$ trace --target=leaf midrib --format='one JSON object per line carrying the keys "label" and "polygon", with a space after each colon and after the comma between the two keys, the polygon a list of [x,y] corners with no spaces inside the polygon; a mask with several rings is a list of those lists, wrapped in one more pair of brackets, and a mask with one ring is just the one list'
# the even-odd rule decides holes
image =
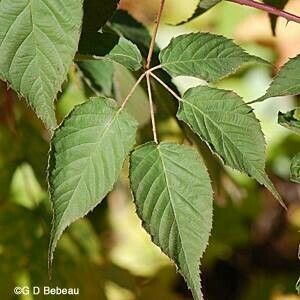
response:
{"label": "leaf midrib", "polygon": [[[243,158],[244,163],[246,163],[252,170],[252,167],[248,165],[247,160],[245,160],[245,158],[244,154],[235,144],[228,136],[218,125],[213,119],[209,117],[210,116],[204,113],[206,112],[201,111],[198,107],[187,101],[182,98],[182,102],[187,104],[194,108],[195,109],[206,118],[210,120],[220,132],[223,138],[222,139],[223,144],[225,140],[224,137],[225,136],[239,153]],[[250,173],[248,170],[247,173],[249,172],[250,175]],[[235,166],[234,168],[236,168]]]}
{"label": "leaf midrib", "polygon": [[176,212],[174,205],[172,201],[173,198],[171,193],[171,189],[167,176],[167,170],[163,160],[163,155],[160,150],[160,145],[157,145],[157,148],[160,160],[162,165],[163,171],[164,176],[168,193],[170,201],[171,206],[174,214],[174,218],[178,229],[179,236],[181,243],[185,259],[186,263],[188,267],[188,271],[191,279],[192,279],[193,288],[195,289],[195,288],[192,275],[191,273],[189,264],[186,256],[186,252],[183,245],[185,244],[182,242],[181,231],[180,227],[178,224]]}
{"label": "leaf midrib", "polygon": [[[88,164],[86,164],[81,173],[76,185],[76,188],[75,188],[69,201],[68,202],[67,206],[64,211],[60,219],[61,221],[69,207],[75,193],[83,177],[82,175],[85,173],[86,169],[88,166]],[[93,144],[100,144],[101,140],[103,139],[110,128],[121,111],[119,110],[115,112],[115,114],[108,123],[104,130],[100,140]],[[90,151],[86,157],[86,158],[90,158],[92,155],[92,151]],[[59,223],[60,225],[60,220]]]}

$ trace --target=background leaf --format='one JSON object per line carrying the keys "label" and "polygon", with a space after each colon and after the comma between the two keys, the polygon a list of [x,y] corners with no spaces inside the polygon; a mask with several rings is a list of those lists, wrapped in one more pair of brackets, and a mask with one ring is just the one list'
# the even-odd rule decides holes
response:
{"label": "background leaf", "polygon": [[266,63],[263,59],[247,54],[246,52],[232,41],[222,36],[208,33],[192,33],[188,34],[182,35],[171,40],[170,44],[166,48],[161,51],[159,58],[163,68],[165,70],[172,76],[192,76],[200,78],[210,82],[216,81],[236,72],[244,64],[252,62],[259,62]]}
{"label": "background leaf", "polygon": [[84,0],[84,12],[82,30],[82,35],[81,39],[84,39],[86,35],[89,35],[99,31],[106,23],[112,16],[116,10],[119,0],[100,0],[102,1],[94,0]]}
{"label": "background leaf", "polygon": [[292,159],[291,166],[291,181],[295,182],[296,183],[300,183],[300,153],[299,153]]}
{"label": "background leaf", "polygon": [[17,1],[3,0],[0,3],[0,18],[1,22],[0,31],[0,78],[7,81],[14,89],[27,99],[29,103],[34,109],[39,117],[44,121],[47,126],[52,129],[56,127],[56,122],[53,103],[60,88],[66,76],[76,51],[80,34],[81,21],[82,17],[82,0],[58,0],[54,2],[46,0],[35,2],[24,0]]}
{"label": "background leaf", "polygon": [[223,160],[229,166],[253,177],[260,183],[266,186],[280,202],[281,198],[275,189],[272,183],[265,172],[265,141],[260,124],[252,111],[252,108],[245,104],[241,98],[233,92],[202,86],[188,90],[184,95],[177,115],[179,119],[187,123],[192,129],[196,133],[204,140],[209,143],[211,147]]}
{"label": "background leaf", "polygon": [[300,108],[297,108],[295,109],[285,113],[279,112],[278,115],[278,123],[283,126],[293,131],[297,134],[300,135]]}
{"label": "background leaf", "polygon": [[[288,2],[290,0],[264,0],[265,3],[282,10]],[[269,14],[270,21],[271,25],[271,28],[272,30],[274,36],[275,34],[276,27],[278,16],[271,14]]]}
{"label": "background leaf", "polygon": [[58,240],[65,228],[77,219],[84,216],[97,205],[112,188],[118,177],[126,157],[133,146],[135,141],[135,134],[137,125],[135,120],[125,112],[119,110],[108,100],[104,98],[95,98],[85,103],[76,107],[63,123],[55,132],[51,145],[51,149],[49,167],[49,180],[51,199],[54,211],[53,227],[51,239],[50,251],[50,255],[52,255]]}
{"label": "background leaf", "polygon": [[177,144],[163,143],[157,145],[153,143],[148,143],[138,148],[132,153],[130,163],[130,179],[138,214],[142,220],[145,228],[151,235],[154,243],[158,245],[176,264],[191,290],[195,299],[202,299],[199,271],[200,259],[206,248],[212,224],[212,190],[210,184],[210,180],[205,167],[195,150]]}
{"label": "background leaf", "polygon": [[208,10],[210,9],[220,2],[222,1],[220,0],[201,0],[195,10],[192,16],[188,18],[188,19],[176,25],[181,25],[191,21],[198,17],[204,13]]}
{"label": "background leaf", "polygon": [[102,92],[106,96],[111,96],[112,92],[113,80],[113,66],[111,62],[103,60],[86,60],[78,63],[77,64],[82,72],[82,76],[83,76],[85,80],[88,80],[91,87],[97,91]]}

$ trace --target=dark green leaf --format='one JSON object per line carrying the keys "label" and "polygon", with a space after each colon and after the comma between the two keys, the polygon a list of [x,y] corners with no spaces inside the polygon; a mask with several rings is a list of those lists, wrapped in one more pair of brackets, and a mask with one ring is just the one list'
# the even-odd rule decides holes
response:
{"label": "dark green leaf", "polygon": [[200,86],[189,90],[183,95],[178,114],[178,118],[188,124],[196,134],[198,134],[204,141],[208,142],[211,147],[224,161],[228,165],[233,168],[246,173],[255,178],[261,184],[265,185],[280,202],[281,198],[277,192],[272,183],[265,172],[265,141],[260,124],[253,113],[252,108],[245,104],[239,96],[231,91],[221,90],[204,86]]}
{"label": "dark green leaf", "polygon": [[208,174],[204,165],[196,151],[185,146],[168,143],[157,144],[149,143],[138,148],[132,153],[130,163],[130,179],[138,214],[142,220],[145,228],[151,235],[154,243],[175,262],[180,272],[184,277],[196,300],[202,299],[200,277],[199,272],[200,260],[206,248],[212,225],[212,205],[213,195]]}
{"label": "dark green leaf", "polygon": [[[272,6],[282,10],[288,2],[290,0],[264,0],[265,3]],[[272,30],[274,36],[275,35],[275,31],[277,22],[278,16],[277,16],[273,14],[269,14],[270,22],[271,22],[271,26]]]}
{"label": "dark green leaf", "polygon": [[191,21],[198,17],[204,13],[208,10],[210,9],[220,2],[222,1],[220,0],[201,0],[194,12],[193,15],[186,20],[176,25],[181,25]]}
{"label": "dark green leaf", "polygon": [[191,33],[174,38],[166,48],[161,52],[159,57],[162,67],[172,76],[192,76],[200,78],[210,82],[217,81],[229,75],[235,73],[242,65],[255,62],[266,63],[263,59],[247,54],[244,50],[233,42],[233,41],[221,36],[208,33]]}

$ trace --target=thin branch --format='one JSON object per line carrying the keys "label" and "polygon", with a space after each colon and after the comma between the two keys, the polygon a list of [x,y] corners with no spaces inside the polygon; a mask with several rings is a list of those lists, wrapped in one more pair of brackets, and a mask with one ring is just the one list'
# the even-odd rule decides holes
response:
{"label": "thin branch", "polygon": [[151,62],[152,57],[155,45],[156,38],[158,31],[159,26],[162,14],[165,2],[165,0],[160,0],[160,5],[155,23],[154,29],[150,45],[147,59],[145,68],[148,69],[150,68]]}
{"label": "thin branch", "polygon": [[145,72],[146,76],[148,92],[150,108],[151,121],[152,125],[153,137],[156,144],[158,144],[158,140],[157,136],[155,120],[154,109],[152,94],[150,78],[150,74],[149,72]]}
{"label": "thin branch", "polygon": [[271,14],[276,15],[280,17],[284,18],[289,21],[294,21],[292,22],[300,23],[300,17],[298,16],[279,9],[269,5],[263,3],[257,2],[253,0],[227,0],[227,1],[236,3],[242,5],[248,6],[254,8],[264,11],[265,11]]}
{"label": "thin branch", "polygon": [[180,103],[182,100],[182,98],[178,95],[165,83],[157,76],[151,72],[150,71],[150,75],[159,83],[168,91],[175,97],[173,98],[176,98]]}
{"label": "thin branch", "polygon": [[144,78],[146,76],[146,72],[142,74],[138,79],[132,88],[123,102],[120,108],[120,110],[123,110],[128,101],[140,83]]}

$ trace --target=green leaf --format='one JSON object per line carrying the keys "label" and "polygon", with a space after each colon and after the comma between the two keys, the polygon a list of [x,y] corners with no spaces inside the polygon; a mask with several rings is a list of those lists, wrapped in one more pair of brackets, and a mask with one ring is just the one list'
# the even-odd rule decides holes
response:
{"label": "green leaf", "polygon": [[165,70],[172,76],[192,76],[200,78],[210,82],[217,81],[229,75],[235,73],[243,64],[254,62],[258,62],[267,63],[263,59],[247,54],[242,48],[237,45],[231,40],[221,36],[208,33],[190,33],[174,38],[166,48],[161,52],[159,57],[163,68]]}
{"label": "green leaf", "polygon": [[279,112],[278,115],[278,123],[283,126],[293,131],[299,135],[300,135],[300,108],[298,108],[291,111],[285,113]]}
{"label": "green leaf", "polygon": [[87,61],[78,62],[77,64],[82,72],[85,79],[88,80],[92,88],[103,93],[106,96],[111,96],[112,92],[113,78],[113,66],[111,62],[102,60],[85,60]]}
{"label": "green leaf", "polygon": [[90,37],[80,44],[79,50],[79,54],[91,59],[102,59],[116,62],[124,66],[129,69],[134,70],[139,70],[142,66],[142,57],[140,52],[136,45],[130,41],[123,37],[119,37],[117,34],[109,32],[102,33],[96,33]]}
{"label": "green leaf", "polygon": [[136,45],[134,44],[130,41],[123,37],[120,37],[118,44],[115,46],[105,58],[111,60],[120,64],[131,70],[135,70],[133,71],[139,70],[142,66],[142,57],[140,52]]}
{"label": "green leaf", "polygon": [[[143,54],[147,55],[149,46],[151,41],[151,37],[148,30],[144,25],[140,23],[135,19],[126,11],[118,9],[110,21],[110,28],[121,34],[139,47],[140,50],[142,50]],[[158,50],[157,46],[154,50]]]}
{"label": "green leaf", "polygon": [[265,95],[249,103],[260,102],[272,97],[285,96],[292,95],[296,95],[300,94],[300,79],[299,75],[300,65],[300,55],[299,55],[289,60],[284,66],[283,66],[279,72],[274,78],[270,86]]}
{"label": "green leaf", "polygon": [[116,107],[111,100],[104,98],[94,98],[89,101],[75,108],[62,124],[55,132],[52,140],[49,165],[49,180],[51,200],[53,204],[54,213],[52,234],[51,239],[49,257],[51,262],[57,242],[63,232],[73,221],[84,216],[98,204],[112,188],[118,177],[125,159],[135,142],[135,136],[137,125],[136,121],[129,115]]}
{"label": "green leaf", "polygon": [[96,56],[103,59],[119,63],[131,70],[137,70],[141,68],[142,57],[140,52],[136,45],[122,36],[115,32],[109,28],[102,28],[112,16],[116,10],[119,0],[103,0],[100,5],[98,0],[85,0],[84,9],[84,14],[83,27],[78,50],[79,55],[87,56],[91,57]]}
{"label": "green leaf", "polygon": [[189,90],[184,95],[178,111],[177,117],[188,124],[194,132],[210,145],[213,150],[220,156],[227,165],[233,168],[246,173],[254,178],[261,184],[265,185],[280,202],[281,198],[277,192],[272,183],[265,172],[265,141],[259,121],[256,118],[250,106],[246,105],[238,95],[230,91],[216,89],[204,86],[200,86]]}
{"label": "green leaf", "polygon": [[53,103],[59,90],[66,77],[76,51],[80,34],[81,21],[82,17],[82,0],[59,0],[55,1],[43,0],[38,1],[28,0],[10,1],[12,0],[2,0],[0,3],[0,18],[1,22],[0,31],[0,78],[6,81],[19,93],[26,98],[28,102],[48,127],[52,129],[56,127],[56,121]]}
{"label": "green leaf", "polygon": [[204,13],[208,10],[210,9],[220,2],[222,1],[220,0],[201,0],[194,12],[193,15],[186,20],[176,25],[181,25],[191,21],[198,17]]}
{"label": "green leaf", "polygon": [[290,171],[291,175],[291,181],[295,182],[296,183],[300,183],[300,153],[299,153],[292,159]]}
{"label": "green leaf", "polygon": [[143,221],[143,225],[152,237],[154,243],[160,247],[175,263],[192,291],[194,299],[202,299],[199,267],[201,258],[207,245],[212,225],[212,203],[213,195],[208,174],[204,165],[196,151],[185,146],[168,143],[157,144],[149,143],[139,147],[132,153],[130,163],[130,179],[138,214]]}

